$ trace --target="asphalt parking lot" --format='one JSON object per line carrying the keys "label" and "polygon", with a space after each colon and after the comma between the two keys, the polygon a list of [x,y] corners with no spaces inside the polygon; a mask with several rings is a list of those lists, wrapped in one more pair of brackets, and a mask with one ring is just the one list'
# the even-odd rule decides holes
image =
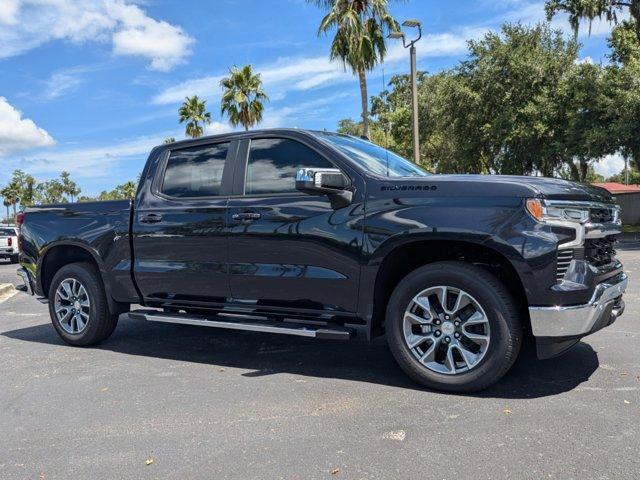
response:
{"label": "asphalt parking lot", "polygon": [[[542,362],[523,355],[504,380],[490,390],[468,397],[421,390],[398,370],[382,338],[369,345],[363,339],[347,343],[193,327],[121,321],[114,335],[98,348],[82,349],[64,345],[50,325],[46,306],[20,293],[0,304],[0,479],[112,479],[116,478],[237,479],[457,479],[521,478],[632,479],[640,475],[640,281],[640,250],[626,250],[619,253],[631,278],[626,314],[610,327],[589,337],[563,357]],[[15,265],[1,264],[0,283],[13,278]]]}

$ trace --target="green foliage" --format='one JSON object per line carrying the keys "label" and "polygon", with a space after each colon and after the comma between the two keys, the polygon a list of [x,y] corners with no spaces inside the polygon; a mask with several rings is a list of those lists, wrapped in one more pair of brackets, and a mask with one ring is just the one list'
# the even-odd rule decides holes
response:
{"label": "green foliage", "polygon": [[[384,131],[383,125],[379,122],[372,122],[370,125],[369,140],[377,144],[389,148],[393,147],[391,143],[392,139],[390,135]],[[363,124],[350,119],[346,119],[339,121],[337,131],[337,132],[358,137],[363,137]]]}
{"label": "green foliage", "polygon": [[607,107],[608,117],[604,120],[608,123],[612,140],[619,145],[622,154],[631,159],[637,169],[640,165],[640,58],[630,58],[628,62],[623,64],[614,64],[607,68]]}
{"label": "green foliage", "polygon": [[[628,184],[639,185],[640,183],[640,171],[636,168],[629,168]],[[612,182],[621,183],[625,184],[627,179],[624,169],[621,172],[610,177],[605,181]]]}
{"label": "green foliage", "polygon": [[174,137],[168,137],[164,139],[163,143],[166,144],[170,144],[175,142],[176,141]]}
{"label": "green foliage", "polygon": [[388,0],[307,0],[328,12],[320,23],[318,30],[318,36],[336,30],[330,48],[330,59],[340,59],[346,68],[350,68],[359,78],[361,94],[362,108],[363,134],[369,138],[369,125],[368,98],[366,78],[366,72],[372,70],[378,63],[382,62],[386,54],[386,36],[390,31],[400,31],[400,25],[391,15],[388,9]]}
{"label": "green foliage", "polygon": [[638,61],[640,58],[640,40],[637,33],[637,21],[623,21],[613,29],[612,34],[608,41],[609,46],[612,50],[611,57],[612,61],[621,64],[627,64],[632,61]]}
{"label": "green foliage", "polygon": [[57,179],[52,179],[38,184],[36,188],[35,200],[36,204],[53,204],[66,203],[69,201],[65,196],[65,189],[62,182]]}
{"label": "green foliage", "polygon": [[69,172],[62,171],[60,177],[60,182],[62,186],[62,190],[63,194],[70,196],[70,201],[73,202],[76,197],[80,194],[81,190],[74,181],[71,180]]}
{"label": "green foliage", "polygon": [[197,95],[192,96],[194,97],[187,97],[179,109],[179,122],[182,123],[186,122],[186,135],[196,139],[203,135],[203,128],[201,124],[209,124],[211,120],[211,114],[206,111],[206,101],[199,99]]}
{"label": "green foliage", "polygon": [[21,170],[15,170],[8,185],[0,191],[0,195],[4,197],[4,202],[5,207],[12,206],[15,214],[19,204],[21,209],[35,204],[48,203],[65,203],[76,198],[81,191],[77,185],[71,178],[68,172],[62,172],[59,179],[54,179],[43,182],[37,182],[33,176],[26,174]]}
{"label": "green foliage", "polygon": [[575,33],[578,33],[581,20],[588,20],[590,30],[592,21],[597,18],[604,18],[610,22],[617,23],[621,17],[623,19],[626,10],[634,21],[637,40],[640,41],[640,0],[547,0],[545,6],[548,20],[550,20],[559,12],[563,12],[569,14],[569,21]]}
{"label": "green foliage", "polygon": [[83,196],[78,199],[79,202],[104,201],[111,200],[124,200],[134,198],[136,194],[137,184],[133,181],[128,181],[117,186],[112,191],[102,191],[97,197]]}
{"label": "green foliage", "polygon": [[264,106],[263,102],[268,101],[268,97],[263,89],[261,76],[258,72],[254,74],[251,65],[247,65],[241,68],[233,67],[230,71],[229,76],[222,79],[220,83],[223,88],[223,92],[221,102],[221,115],[228,115],[230,123],[234,126],[243,125],[246,130],[262,121]]}

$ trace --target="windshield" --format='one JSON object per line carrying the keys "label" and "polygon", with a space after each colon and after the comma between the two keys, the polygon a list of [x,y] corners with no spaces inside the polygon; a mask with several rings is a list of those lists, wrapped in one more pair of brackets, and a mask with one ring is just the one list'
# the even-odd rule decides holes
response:
{"label": "windshield", "polygon": [[415,164],[390,151],[376,145],[370,142],[346,135],[338,134],[327,132],[313,132],[320,138],[327,141],[344,153],[351,159],[367,171],[383,176],[392,177],[407,177],[426,176],[430,174]]}
{"label": "windshield", "polygon": [[12,228],[0,228],[0,236],[16,236],[16,233],[14,229]]}

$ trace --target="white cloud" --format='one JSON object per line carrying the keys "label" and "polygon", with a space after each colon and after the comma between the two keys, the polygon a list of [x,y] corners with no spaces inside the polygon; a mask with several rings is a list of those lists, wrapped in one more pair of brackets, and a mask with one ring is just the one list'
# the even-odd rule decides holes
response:
{"label": "white cloud", "polygon": [[592,57],[588,56],[582,58],[578,58],[575,62],[577,64],[587,64],[592,65],[595,63]]}
{"label": "white cloud", "polygon": [[607,178],[613,175],[618,174],[624,170],[625,166],[625,162],[624,157],[618,153],[613,155],[609,155],[603,158],[594,164],[594,168],[597,173]]}
{"label": "white cloud", "polygon": [[265,110],[263,117],[263,121],[260,126],[262,128],[268,128],[289,127],[298,128],[295,124],[296,121],[315,119],[322,117],[327,113],[330,105],[342,99],[352,96],[356,93],[347,91],[299,103],[293,106],[288,106],[277,108],[272,108],[268,106]]}
{"label": "white cloud", "polygon": [[223,75],[217,76],[208,76],[186,81],[165,89],[154,98],[154,103],[159,104],[168,104],[182,102],[188,96],[197,95],[203,97],[211,97],[213,92],[217,92],[219,97],[220,86],[219,85]]}
{"label": "white cloud", "polygon": [[[260,73],[265,89],[270,96],[276,95],[281,99],[285,90],[307,90],[342,80],[349,80],[353,78],[351,74],[344,71],[342,65],[337,62],[331,62],[325,55],[316,57],[286,58],[278,59],[273,63],[253,68]],[[186,81],[165,89],[154,98],[155,103],[160,104],[179,103],[187,96],[197,95],[209,99],[218,99],[221,94],[220,80],[226,75],[224,74],[206,76]]]}
{"label": "white cloud", "polygon": [[11,25],[15,25],[18,21],[18,12],[20,7],[19,0],[4,0],[0,6],[0,24]]}
{"label": "white cloud", "polygon": [[15,56],[53,40],[64,40],[76,43],[92,42],[111,43],[115,55],[141,56],[150,60],[150,68],[156,70],[168,70],[183,62],[190,53],[193,40],[179,27],[151,18],[139,7],[123,0],[7,0],[2,0],[0,7],[0,58]]}
{"label": "white cloud", "polygon": [[232,131],[234,129],[230,125],[220,122],[214,121],[205,126],[205,135],[214,135],[227,133]]}
{"label": "white cloud", "polygon": [[[340,61],[330,61],[326,55],[321,56],[290,58],[281,58],[269,64],[255,67],[255,72],[260,72],[265,89],[271,97],[282,99],[286,91],[304,91],[327,86],[338,83],[355,81],[350,69],[345,69]],[[188,80],[164,89],[154,99],[155,104],[168,104],[182,102],[185,97],[195,95],[210,99],[218,99],[221,94],[220,80],[226,75],[218,74]],[[478,36],[482,30],[474,30],[468,29],[456,34],[451,33],[427,35],[424,48],[418,49],[418,56],[422,58],[458,55],[466,52],[466,39]],[[400,44],[391,45],[384,66],[393,70],[408,59],[408,51]]]}
{"label": "white cloud", "polygon": [[46,82],[46,89],[44,93],[44,97],[50,100],[52,100],[64,95],[74,92],[83,83],[83,79],[70,73],[64,72],[57,72],[52,74],[50,78]]}
{"label": "white cloud", "polygon": [[177,136],[175,132],[166,132],[163,134],[144,136],[113,143],[106,146],[99,146],[80,148],[75,148],[42,153],[25,157],[14,161],[16,168],[19,164],[25,171],[36,176],[56,176],[63,170],[68,171],[76,178],[103,178],[109,176],[117,164],[137,157],[143,160],[153,147],[161,144],[166,137]]}
{"label": "white cloud", "polygon": [[155,70],[167,71],[183,61],[184,57],[190,52],[190,47],[193,41],[190,37],[186,36],[180,28],[163,21],[158,21],[147,16],[144,11],[134,5],[127,5],[121,2],[106,2],[107,12],[114,18],[119,19],[122,23],[122,28],[113,33],[113,40],[114,54],[143,56],[151,59],[151,68]]}
{"label": "white cloud", "polygon": [[48,147],[55,144],[54,139],[43,129],[37,126],[31,119],[22,118],[22,113],[9,104],[6,98],[0,96],[0,157],[9,155],[19,151],[43,147]]}
{"label": "white cloud", "polygon": [[[486,28],[465,28],[455,32],[449,32],[434,34],[425,34],[416,48],[416,55],[420,58],[431,58],[455,56],[462,55],[467,52],[467,40],[478,38],[489,30]],[[403,45],[401,40],[398,40],[389,46],[388,52],[385,62],[386,64],[393,63],[400,61],[408,61],[409,54],[407,49]]]}

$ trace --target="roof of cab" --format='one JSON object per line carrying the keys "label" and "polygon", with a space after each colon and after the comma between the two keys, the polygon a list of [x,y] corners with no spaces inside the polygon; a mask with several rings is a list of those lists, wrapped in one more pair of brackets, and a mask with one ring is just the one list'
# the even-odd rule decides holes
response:
{"label": "roof of cab", "polygon": [[[191,138],[177,141],[166,144],[157,145],[160,147],[172,147],[176,146],[181,147],[194,144],[195,145],[211,141],[224,140],[229,140],[237,138],[252,137],[263,135],[285,134],[304,135],[311,135],[316,131],[312,130],[293,128],[273,128],[271,129],[261,129],[245,131],[237,131],[220,134],[204,136],[196,138]],[[330,134],[334,132],[326,132]]]}

